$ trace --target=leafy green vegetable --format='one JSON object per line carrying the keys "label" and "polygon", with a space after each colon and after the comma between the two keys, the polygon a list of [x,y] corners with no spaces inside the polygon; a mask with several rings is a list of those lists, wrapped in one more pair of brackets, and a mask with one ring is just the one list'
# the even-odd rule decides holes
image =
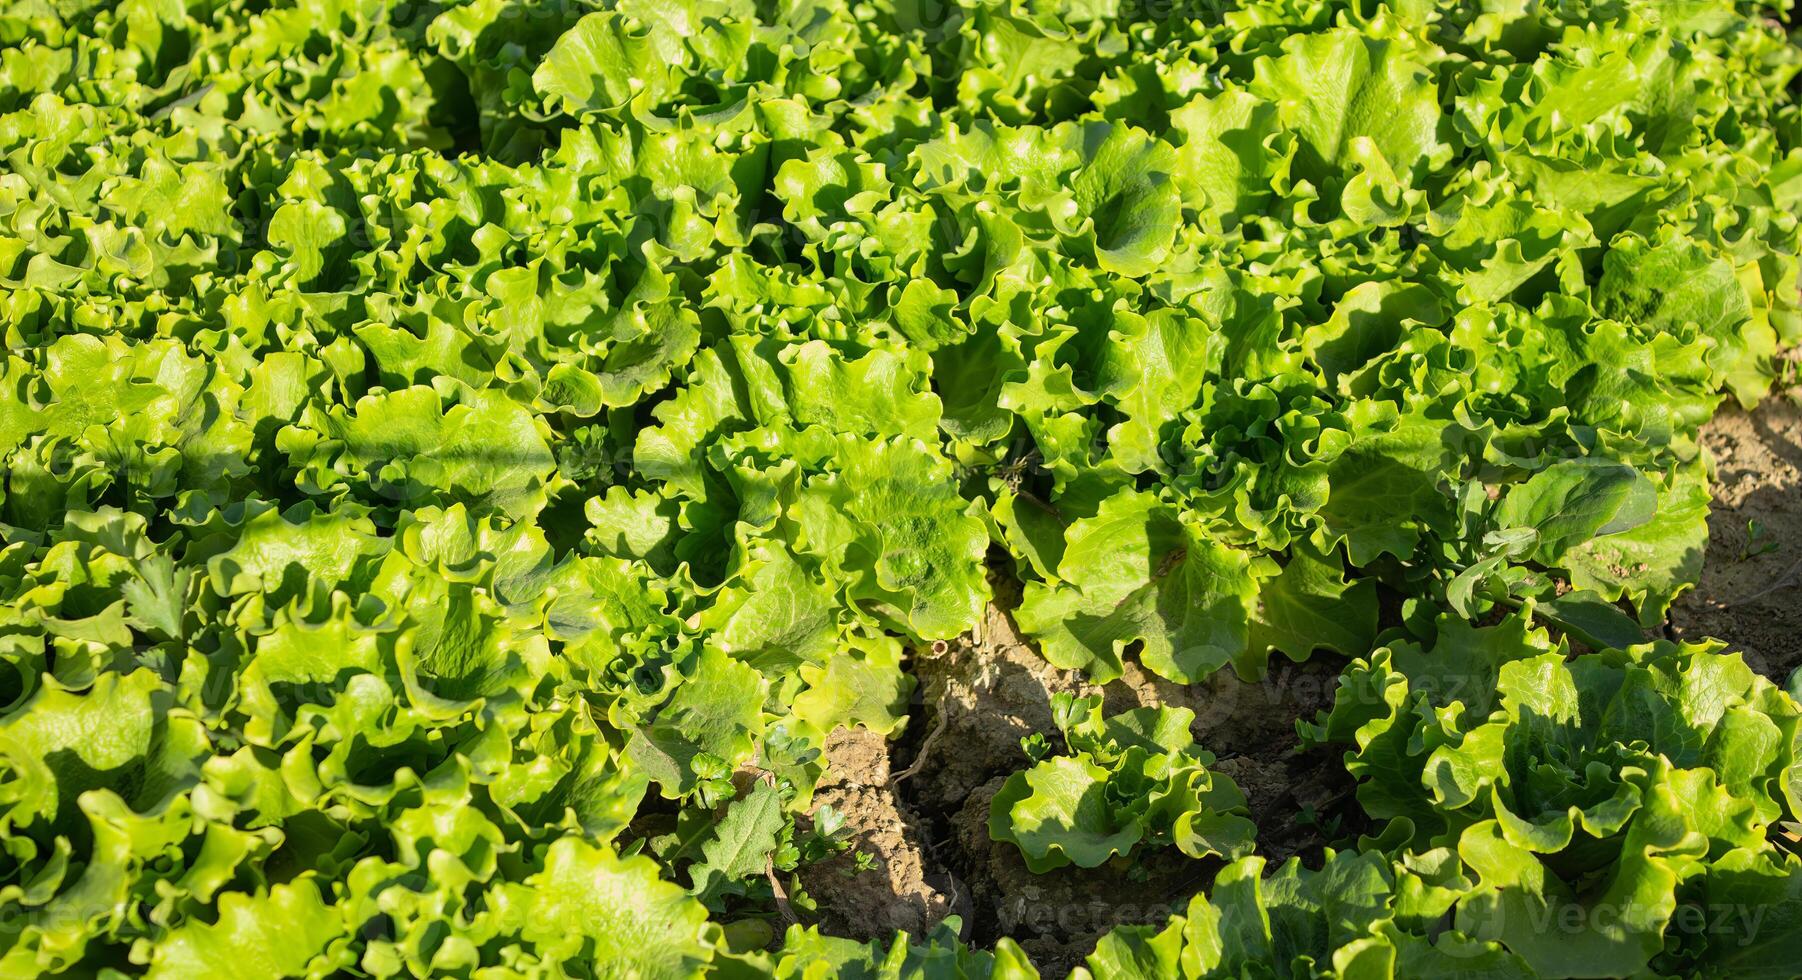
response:
{"label": "leafy green vegetable", "polygon": [[[1700,575],[1711,489],[1698,432],[1724,398],[1751,407],[1777,385],[1780,352],[1802,341],[1802,120],[1795,97],[1802,56],[1771,2],[1137,4],[1064,1],[192,0],[0,3],[0,916],[0,974],[493,976],[1033,976],[1022,946],[971,949],[954,925],[865,943],[771,922],[816,913],[800,872],[846,842],[813,800],[841,731],[920,732],[916,659],[1007,612],[1049,663],[1106,684],[1139,667],[1177,685],[1265,675],[1272,653],[1350,661],[1315,739],[1343,745],[1376,836],[1264,878],[1245,804],[1169,706],[1109,717],[1065,705],[1064,749],[1005,779],[992,828],[1034,868],[1076,872],[1157,845],[1234,862],[1175,925],[1114,932],[1089,961],[1095,975],[1759,974],[1794,959],[1793,927],[1683,932],[1686,908],[1750,904],[1793,926],[1799,874],[1770,829],[1802,818],[1794,703],[1710,643],[1643,643]],[[1547,942],[1522,924],[1601,901],[1632,909]]]}
{"label": "leafy green vegetable", "polygon": [[[1664,641],[1575,657],[1526,625],[1526,614],[1495,627],[1466,630],[1449,623],[1430,652],[1406,645],[1384,648],[1349,668],[1334,708],[1311,731],[1315,737],[1352,743],[1346,764],[1360,780],[1359,797],[1371,815],[1395,821],[1384,836],[1420,847],[1454,848],[1474,880],[1457,907],[1457,927],[1473,936],[1499,941],[1545,976],[1625,975],[1645,969],[1663,950],[1673,915],[1727,853],[1745,853],[1795,874],[1794,858],[1776,849],[1765,828],[1797,807],[1795,792],[1802,765],[1796,739],[1802,708],[1739,659],[1710,646],[1678,646]],[[1542,925],[1561,915],[1567,921],[1554,932]]]}
{"label": "leafy green vegetable", "polygon": [[1130,855],[1139,843],[1171,843],[1188,856],[1239,856],[1250,849],[1255,829],[1247,817],[1244,796],[1231,780],[1207,770],[1215,757],[1193,745],[1189,729],[1194,713],[1184,708],[1142,708],[1103,719],[1098,698],[1076,699],[1060,694],[1054,707],[1069,753],[1048,758],[1009,778],[990,802],[990,837],[1019,846],[1028,867],[1040,873],[1069,864],[1084,868],[1095,867],[1116,855]]}

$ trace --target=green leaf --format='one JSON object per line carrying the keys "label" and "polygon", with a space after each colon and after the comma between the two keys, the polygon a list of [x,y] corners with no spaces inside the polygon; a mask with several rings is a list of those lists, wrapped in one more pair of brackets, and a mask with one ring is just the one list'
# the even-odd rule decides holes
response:
{"label": "green leaf", "polygon": [[1726,387],[1746,405],[1754,403],[1769,387],[1768,360],[1776,354],[1776,336],[1768,324],[1753,320],[1751,303],[1732,265],[1703,244],[1678,237],[1655,245],[1635,236],[1623,236],[1608,252],[1596,292],[1599,311],[1645,330],[1679,333],[1690,324],[1712,345],[1705,356]]}
{"label": "green leaf", "polygon": [[231,891],[218,896],[219,916],[215,924],[192,919],[150,949],[148,975],[154,977],[180,977],[247,972],[270,977],[302,977],[328,968],[327,946],[345,934],[345,924],[324,900],[315,881],[306,877],[292,883],[275,885],[265,893],[251,895]]}
{"label": "green leaf", "polygon": [[207,560],[206,568],[215,590],[225,596],[275,590],[289,584],[290,577],[297,574],[330,583],[348,580],[361,559],[381,551],[373,524],[360,509],[348,508],[339,513],[317,511],[311,502],[303,502],[282,513],[267,509],[248,520],[233,547]]}
{"label": "green leaf", "polygon": [[1108,430],[1108,438],[1115,463],[1129,472],[1169,471],[1159,452],[1178,413],[1194,405],[1206,375],[1217,369],[1224,349],[1220,336],[1206,321],[1174,310],[1161,310],[1146,318],[1124,310],[1118,310],[1104,361],[1099,365],[1095,393],[1117,405],[1126,420]]}
{"label": "green leaf", "polygon": [[732,802],[709,838],[701,845],[702,861],[691,868],[696,894],[705,902],[729,883],[764,873],[770,856],[777,846],[777,835],[784,825],[783,807],[779,792],[773,784],[759,781],[748,795]]}
{"label": "green leaf", "polygon": [[1390,428],[1362,430],[1328,468],[1329,495],[1319,510],[1320,529],[1313,537],[1314,544],[1326,551],[1342,541],[1352,566],[1364,567],[1385,553],[1404,559],[1412,555],[1423,533],[1450,524],[1451,500],[1439,487],[1439,476],[1445,455],[1444,438],[1438,427],[1421,418],[1402,418]]}
{"label": "green leaf", "polygon": [[1347,656],[1358,656],[1368,650],[1377,632],[1378,604],[1374,581],[1345,579],[1342,560],[1336,551],[1321,554],[1305,543],[1296,545],[1288,562],[1273,576],[1261,581],[1247,650],[1255,657],[1275,648],[1297,662],[1307,659],[1316,649],[1327,648]]}
{"label": "green leaf", "polygon": [[1160,676],[1187,684],[1241,658],[1247,649],[1257,588],[1247,555],[1181,522],[1173,511],[1149,495],[1126,489],[1103,502],[1097,515],[1070,524],[1055,586],[1030,582],[1016,615],[1021,629],[1038,642],[1047,660],[1064,669],[1081,668],[1100,682],[1120,676],[1124,650],[1137,644],[1141,663]]}
{"label": "green leaf", "polygon": [[808,480],[793,511],[808,547],[848,579],[850,596],[911,635],[924,639],[948,638],[974,625],[990,593],[980,564],[987,545],[987,531],[949,481],[950,464],[921,441],[903,436],[874,443],[845,434],[836,439],[836,471]]}
{"label": "green leaf", "polygon": [[990,836],[1018,844],[1029,868],[1039,874],[1070,864],[1085,868],[1096,867],[1115,855],[1129,853],[1144,835],[1138,820],[1113,814],[1105,799],[1107,771],[1079,757],[1059,757],[1044,761],[1032,769],[1009,778],[991,804]]}
{"label": "green leaf", "polygon": [[884,736],[893,734],[908,718],[908,701],[916,685],[915,678],[902,670],[900,645],[883,638],[872,640],[854,639],[828,658],[823,669],[812,665],[801,666],[799,674],[808,687],[791,701],[794,716],[826,733],[839,726],[860,726]]}
{"label": "green leaf", "polygon": [[594,846],[572,837],[561,837],[549,846],[542,870],[501,890],[500,914],[511,930],[548,960],[576,964],[596,975],[685,978],[702,976],[715,951],[707,936],[707,909],[680,888],[660,879],[655,863],[643,856],[619,858],[607,846]]}
{"label": "green leaf", "polygon": [[877,350],[855,359],[845,358],[823,342],[813,341],[784,351],[781,356],[789,372],[787,387],[794,416],[799,423],[822,425],[834,431],[933,439],[941,415],[938,397],[931,391],[921,359],[905,359],[889,351]]}
{"label": "green leaf", "polygon": [[587,14],[557,40],[531,77],[536,90],[570,112],[597,111],[618,108],[641,94],[653,101],[662,97],[670,83],[669,64],[658,52],[650,29],[617,12],[609,11]]}
{"label": "green leaf", "polygon": [[188,585],[196,571],[190,568],[177,569],[173,561],[166,555],[153,555],[139,561],[137,569],[139,577],[122,585],[120,591],[126,601],[128,613],[134,625],[142,629],[154,631],[169,639],[182,639]]}
{"label": "green leaf", "polygon": [[1244,215],[1261,213],[1263,206],[1274,197],[1273,179],[1287,175],[1288,154],[1270,149],[1274,137],[1281,132],[1278,106],[1244,91],[1230,90],[1211,97],[1198,97],[1170,113],[1171,126],[1184,136],[1176,157],[1176,177],[1188,208],[1213,215],[1223,227],[1230,228]]}
{"label": "green leaf", "polygon": [[1497,512],[1497,520],[1504,528],[1531,528],[1539,534],[1533,557],[1548,564],[1560,561],[1567,552],[1594,539],[1636,529],[1651,520],[1657,508],[1657,492],[1654,484],[1632,466],[1608,460],[1589,457],[1557,462],[1507,492]]}
{"label": "green leaf", "polygon": [[1132,278],[1149,274],[1168,254],[1180,216],[1180,196],[1169,176],[1176,166],[1170,146],[1130,127],[1114,127],[1101,134],[1085,133],[1085,142],[1100,139],[1070,186],[1077,206],[1091,220],[1095,261],[1102,269]]}
{"label": "green leaf", "polygon": [[766,683],[754,669],[735,661],[718,649],[707,649],[701,654],[692,674],[680,683],[671,697],[657,712],[652,722],[631,735],[626,748],[627,757],[656,783],[667,798],[676,798],[692,792],[699,782],[693,763],[702,754],[722,761],[730,769],[749,758],[764,724],[762,712]]}
{"label": "green leaf", "polygon": [[1259,59],[1250,92],[1277,104],[1283,123],[1301,137],[1300,169],[1318,180],[1343,163],[1353,142],[1366,137],[1396,172],[1412,170],[1439,146],[1436,132],[1440,118],[1438,90],[1432,75],[1401,42],[1365,36],[1347,28],[1318,33],[1296,35],[1283,40],[1281,57]]}
{"label": "green leaf", "polygon": [[1657,490],[1656,513],[1644,524],[1578,545],[1560,560],[1570,570],[1572,585],[1592,590],[1611,600],[1627,597],[1638,609],[1640,625],[1650,628],[1661,622],[1674,599],[1699,579],[1708,539],[1709,490],[1703,466],[1699,462],[1674,472]]}
{"label": "green leaf", "polygon": [[633,312],[631,319],[631,336],[612,345],[600,363],[595,380],[597,389],[595,403],[598,407],[623,407],[635,404],[648,393],[661,389],[669,380],[674,370],[687,363],[694,354],[700,339],[700,332],[691,314],[675,306],[664,304]]}
{"label": "green leaf", "polygon": [[1322,369],[1330,386],[1337,383],[1341,377],[1396,347],[1403,337],[1422,326],[1435,327],[1444,321],[1445,314],[1439,299],[1427,288],[1412,284],[1388,282],[1367,282],[1354,287],[1341,298],[1327,322],[1303,333],[1303,347]]}
{"label": "green leaf", "polygon": [[1639,624],[1597,592],[1581,589],[1541,603],[1534,610],[1542,617],[1593,648],[1625,648],[1643,642],[1645,635]]}
{"label": "green leaf", "polygon": [[370,473],[369,489],[376,499],[415,505],[433,501],[456,502],[495,509],[516,518],[533,515],[545,505],[544,486],[555,465],[541,423],[526,407],[497,392],[455,389],[454,404],[433,388],[418,385],[396,392],[358,398],[353,415],[337,412],[316,418],[317,427],[344,445],[343,462]]}
{"label": "green leaf", "polygon": [[760,542],[748,550],[738,580],[727,584],[716,594],[714,603],[699,615],[701,624],[717,630],[716,641],[725,651],[762,669],[786,669],[804,662],[817,663],[826,660],[837,647],[839,604],[836,594],[815,568],[803,564],[778,543]]}

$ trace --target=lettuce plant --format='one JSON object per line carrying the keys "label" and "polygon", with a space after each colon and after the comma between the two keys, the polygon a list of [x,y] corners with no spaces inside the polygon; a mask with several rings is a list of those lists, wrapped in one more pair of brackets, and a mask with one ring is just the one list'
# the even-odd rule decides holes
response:
{"label": "lettuce plant", "polygon": [[[1641,971],[1665,948],[1665,933],[1680,904],[1708,891],[1715,865],[1797,868],[1770,838],[1770,824],[1798,811],[1802,786],[1802,706],[1719,646],[1657,643],[1574,656],[1518,616],[1492,627],[1474,629],[1448,621],[1430,651],[1407,643],[1381,649],[1347,668],[1334,708],[1311,730],[1315,737],[1355,744],[1347,759],[1366,812],[1393,821],[1382,837],[1418,848],[1451,847],[1474,876],[1473,889],[1459,899],[1456,922],[1472,935],[1501,940],[1544,976],[1628,975]],[[1551,928],[1554,919],[1573,920],[1575,927]]]}
{"label": "lettuce plant", "polygon": [[[1794,98],[1801,57],[1772,2],[1475,3],[1149,0],[545,0],[15,0],[0,7],[0,975],[438,976],[1030,975],[1018,946],[972,949],[949,930],[863,943],[773,923],[814,913],[798,870],[841,844],[813,805],[837,730],[918,731],[914,651],[976,630],[999,596],[1048,663],[1106,684],[1137,668],[1175,683],[1264,675],[1271,656],[1350,658],[1339,704],[1311,732],[1344,745],[1379,835],[1259,884],[1255,834],[1175,712],[1066,719],[1067,750],[1014,777],[996,830],[1034,866],[1089,865],[1151,842],[1233,865],[1178,925],[1105,939],[1089,968],[1288,973],[1425,972],[1454,950],[1495,971],[1743,974],[1788,961],[1798,878],[1773,829],[1797,814],[1792,703],[1711,644],[1644,645],[1701,570],[1711,474],[1697,432],[1723,401],[1755,406],[1801,336],[1802,119]],[[1636,912],[1551,947],[1524,935],[1521,916],[1593,907],[1594,895],[1631,898]],[[1771,909],[1742,947],[1683,926],[1688,907]]]}
{"label": "lettuce plant", "polygon": [[1017,846],[1030,870],[1043,872],[1071,864],[1081,868],[1095,867],[1117,856],[1129,857],[1140,844],[1172,844],[1185,855],[1236,857],[1249,852],[1255,835],[1242,792],[1229,778],[1206,769],[1215,757],[1194,745],[1189,729],[1195,714],[1187,708],[1156,707],[1135,709],[1103,718],[1098,697],[1077,699],[1060,693],[1052,705],[1068,752],[1041,758],[1030,768],[1012,775],[990,802],[990,836]]}

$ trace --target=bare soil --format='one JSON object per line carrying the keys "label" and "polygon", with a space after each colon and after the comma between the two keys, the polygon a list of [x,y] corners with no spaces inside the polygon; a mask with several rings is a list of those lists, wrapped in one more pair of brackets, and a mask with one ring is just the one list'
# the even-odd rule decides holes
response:
{"label": "bare soil", "polygon": [[[830,934],[868,939],[889,936],[899,929],[919,937],[950,912],[949,896],[927,878],[926,854],[917,820],[903,803],[891,781],[888,742],[883,736],[861,729],[840,729],[828,738],[826,774],[814,797],[814,813],[825,804],[840,812],[852,833],[850,850],[830,860],[801,868],[802,884],[819,905],[822,928]],[[875,868],[856,872],[855,859],[860,851],[875,860]]]}
{"label": "bare soil", "polygon": [[[1670,617],[1673,635],[1686,639],[1718,637],[1743,654],[1752,666],[1781,684],[1802,662],[1802,410],[1791,396],[1773,396],[1750,414],[1734,406],[1724,407],[1703,431],[1703,445],[1713,455],[1715,470],[1714,498],[1709,518],[1709,541],[1698,587],[1677,600]],[[1750,537],[1747,522],[1756,522],[1757,538]]]}

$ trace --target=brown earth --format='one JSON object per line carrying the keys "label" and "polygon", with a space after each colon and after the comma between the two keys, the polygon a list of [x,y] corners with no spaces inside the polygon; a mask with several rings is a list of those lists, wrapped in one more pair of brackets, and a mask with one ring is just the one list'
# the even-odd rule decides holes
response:
{"label": "brown earth", "polygon": [[[1781,684],[1802,661],[1802,411],[1792,395],[1772,397],[1751,414],[1729,405],[1703,431],[1703,444],[1715,458],[1715,496],[1708,522],[1710,538],[1699,585],[1677,601],[1670,616],[1673,635],[1687,639],[1718,637],[1745,656],[1749,664]],[[1757,538],[1750,537],[1747,522],[1756,522]]]}
{"label": "brown earth", "polygon": [[[804,867],[798,872],[803,886],[818,904],[822,927],[828,934],[866,938],[888,937],[898,930],[921,936],[950,911],[950,898],[927,879],[926,855],[918,823],[892,786],[887,739],[864,729],[838,729],[827,740],[827,771],[814,797],[814,812],[827,804],[839,812],[852,832],[850,850],[829,860]],[[875,860],[875,868],[857,872],[855,862],[859,851]]]}

